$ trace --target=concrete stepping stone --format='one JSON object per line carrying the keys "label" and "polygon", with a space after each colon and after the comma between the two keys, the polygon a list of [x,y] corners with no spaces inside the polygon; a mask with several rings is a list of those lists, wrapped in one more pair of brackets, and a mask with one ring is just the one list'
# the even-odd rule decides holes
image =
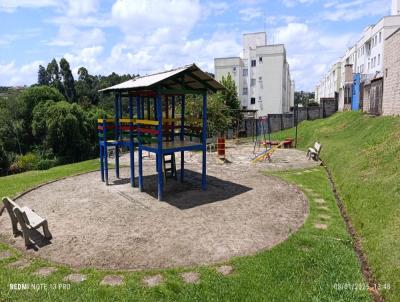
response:
{"label": "concrete stepping stone", "polygon": [[293,174],[297,175],[302,175],[304,173],[302,172],[297,172]]}
{"label": "concrete stepping stone", "polygon": [[318,206],[317,209],[320,210],[326,211],[330,211],[330,209],[328,207],[324,206]]}
{"label": "concrete stepping stone", "polygon": [[324,204],[327,202],[325,200],[321,198],[317,198],[316,200],[315,198],[315,202],[318,204]]}
{"label": "concrete stepping stone", "polygon": [[323,214],[319,214],[318,217],[323,220],[329,220],[331,217],[328,215]]}
{"label": "concrete stepping stone", "polygon": [[150,287],[154,287],[160,285],[164,280],[162,276],[163,275],[158,274],[157,275],[144,277],[142,281],[146,286]]}
{"label": "concrete stepping stone", "polygon": [[304,188],[305,191],[309,193],[315,193],[312,189],[308,188]]}
{"label": "concrete stepping stone", "polygon": [[30,266],[31,264],[31,262],[25,259],[20,259],[22,260],[18,260],[7,265],[7,268],[12,269],[17,269],[22,270]]}
{"label": "concrete stepping stone", "polygon": [[185,283],[194,284],[198,284],[200,281],[200,277],[198,273],[196,272],[185,272],[180,274],[183,280]]}
{"label": "concrete stepping stone", "polygon": [[304,173],[311,173],[313,171],[309,170],[305,170]]}
{"label": "concrete stepping stone", "polygon": [[226,276],[232,273],[233,271],[233,267],[229,265],[224,265],[222,266],[221,266],[217,268],[217,272],[218,272],[223,275]]}
{"label": "concrete stepping stone", "polygon": [[325,224],[320,223],[316,223],[315,225],[314,223],[314,227],[317,229],[326,230],[328,226]]}
{"label": "concrete stepping stone", "polygon": [[124,279],[122,276],[114,275],[108,275],[103,278],[103,279],[100,283],[100,285],[117,286],[123,285],[124,283]]}
{"label": "concrete stepping stone", "polygon": [[57,268],[51,267],[43,267],[41,268],[40,268],[33,273],[33,275],[41,277],[46,277],[50,275],[56,271],[57,271]]}
{"label": "concrete stepping stone", "polygon": [[74,273],[65,277],[63,280],[68,282],[79,283],[85,281],[87,279],[86,275]]}
{"label": "concrete stepping stone", "polygon": [[2,260],[10,257],[14,255],[9,251],[7,250],[1,250],[0,253],[0,260]]}

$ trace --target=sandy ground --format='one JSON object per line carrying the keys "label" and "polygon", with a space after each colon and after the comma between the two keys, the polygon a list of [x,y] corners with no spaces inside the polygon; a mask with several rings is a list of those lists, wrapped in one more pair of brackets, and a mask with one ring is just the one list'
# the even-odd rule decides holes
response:
{"label": "sandy ground", "polygon": [[[250,164],[253,148],[250,144],[227,149],[227,156],[231,163],[221,164],[214,153],[208,155],[208,189],[204,192],[200,190],[201,174],[200,153],[187,154],[185,161],[185,183],[169,179],[166,184],[164,201],[160,202],[155,198],[156,189],[155,163],[153,158],[144,160],[144,193],[130,187],[128,168],[121,168],[121,179],[116,179],[112,170],[109,187],[101,182],[99,172],[89,173],[52,183],[32,191],[18,199],[19,204],[28,206],[47,219],[53,236],[51,243],[45,243],[37,233],[33,232],[38,248],[26,252],[52,261],[76,267],[94,267],[104,269],[130,269],[161,268],[215,263],[226,260],[234,256],[253,254],[260,250],[268,249],[281,242],[302,225],[308,213],[307,199],[297,188],[274,178],[261,175],[258,170],[303,168],[317,165],[312,161],[308,161],[303,152],[295,150],[280,150],[275,153],[271,163]],[[0,239],[11,244],[24,251],[23,238],[13,238],[8,213],[0,217]],[[121,159],[122,164],[129,162],[125,154]]]}

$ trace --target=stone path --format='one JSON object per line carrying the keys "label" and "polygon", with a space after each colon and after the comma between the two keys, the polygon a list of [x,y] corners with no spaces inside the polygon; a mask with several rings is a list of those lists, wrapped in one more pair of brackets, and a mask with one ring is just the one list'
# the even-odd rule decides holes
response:
{"label": "stone path", "polygon": [[198,273],[196,272],[185,272],[180,274],[183,280],[185,283],[194,284],[198,284],[200,281],[200,277]]}
{"label": "stone path", "polygon": [[25,259],[21,259],[7,265],[7,268],[10,269],[17,269],[22,270],[30,266],[31,262]]}
{"label": "stone path", "polygon": [[233,271],[233,267],[229,265],[225,265],[221,266],[217,268],[217,272],[218,272],[223,275],[226,276],[226,275],[230,275]]}
{"label": "stone path", "polygon": [[100,285],[117,286],[123,285],[124,283],[124,279],[122,276],[114,275],[108,275],[103,278],[103,279],[100,283]]}
{"label": "stone path", "polygon": [[43,267],[41,268],[40,268],[33,273],[33,275],[41,277],[46,277],[50,275],[56,271],[57,271],[57,268],[51,267]]}
{"label": "stone path", "polygon": [[146,286],[150,287],[154,287],[159,285],[164,282],[164,278],[159,274],[152,276],[147,276],[142,279],[142,281]]}
{"label": "stone path", "polygon": [[85,281],[87,279],[86,275],[74,273],[69,275],[64,278],[64,281],[76,283],[79,283]]}
{"label": "stone path", "polygon": [[0,253],[0,260],[7,259],[5,258],[9,258],[14,255],[9,251],[7,250],[1,250]]}

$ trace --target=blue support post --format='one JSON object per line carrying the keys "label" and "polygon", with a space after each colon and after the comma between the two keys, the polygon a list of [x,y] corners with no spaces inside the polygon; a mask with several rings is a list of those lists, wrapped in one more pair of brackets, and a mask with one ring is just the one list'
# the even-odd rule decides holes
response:
{"label": "blue support post", "polygon": [[158,183],[158,199],[160,202],[163,198],[163,183],[164,179],[162,165],[162,99],[160,94],[158,91],[156,99],[157,116],[158,124],[157,146],[158,144],[157,153],[157,163]]}
{"label": "blue support post", "polygon": [[103,182],[105,181],[104,176],[104,166],[103,151],[103,147],[102,145],[98,146],[100,147],[100,160],[101,176],[101,181]]}
{"label": "blue support post", "polygon": [[119,168],[119,149],[120,135],[120,131],[119,118],[120,114],[119,113],[120,107],[121,97],[120,93],[117,93],[115,103],[115,130],[116,138],[115,136],[116,141],[115,150],[115,168],[116,178],[118,178],[120,177]]}
{"label": "blue support post", "polygon": [[133,127],[133,121],[132,123],[133,115],[133,100],[131,95],[129,98],[129,112],[130,124],[129,122],[130,130],[129,132],[130,136],[130,144],[129,148],[130,154],[130,179],[131,187],[134,187],[135,183],[135,178],[134,159],[134,146]]}
{"label": "blue support post", "polygon": [[[183,95],[181,99],[181,122],[180,141],[184,141],[184,130],[185,112],[185,95]],[[181,151],[181,162],[180,179],[182,183],[184,179],[184,151]]]}
{"label": "blue support post", "polygon": [[[171,104],[172,110],[171,115],[172,119],[175,119],[175,96],[172,96],[171,100]],[[175,124],[174,120],[171,124],[171,141],[174,141],[175,133]]]}
{"label": "blue support post", "polygon": [[203,98],[203,115],[202,136],[202,153],[203,151],[202,158],[202,191],[206,190],[206,152],[207,132],[207,93],[204,93]]}
{"label": "blue support post", "polygon": [[[140,124],[137,123],[137,130],[138,150],[138,158],[139,178],[139,191],[142,192],[143,190],[143,156],[141,134],[139,130],[140,130]],[[136,97],[137,115],[138,120],[144,113],[144,107],[142,106],[144,98],[139,96]]]}
{"label": "blue support post", "polygon": [[107,137],[107,130],[106,125],[107,127],[106,118],[105,116],[103,119],[103,138],[104,142],[103,151],[104,169],[105,179],[106,185],[108,185],[108,156]]}

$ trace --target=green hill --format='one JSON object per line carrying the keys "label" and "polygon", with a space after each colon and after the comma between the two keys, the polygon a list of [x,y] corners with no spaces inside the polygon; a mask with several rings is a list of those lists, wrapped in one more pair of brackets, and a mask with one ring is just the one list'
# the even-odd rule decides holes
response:
{"label": "green hill", "polygon": [[[362,239],[362,245],[374,274],[381,286],[390,286],[389,290],[382,289],[383,294],[389,301],[400,299],[400,136],[400,117],[371,117],[358,112],[349,112],[345,113],[339,113],[327,119],[315,121],[307,121],[300,124],[298,143],[299,147],[305,149],[313,144],[315,140],[319,140],[323,146],[321,153],[322,158],[331,170],[341,196],[358,234]],[[273,140],[289,136],[294,136],[294,130],[290,129],[273,135]]]}

